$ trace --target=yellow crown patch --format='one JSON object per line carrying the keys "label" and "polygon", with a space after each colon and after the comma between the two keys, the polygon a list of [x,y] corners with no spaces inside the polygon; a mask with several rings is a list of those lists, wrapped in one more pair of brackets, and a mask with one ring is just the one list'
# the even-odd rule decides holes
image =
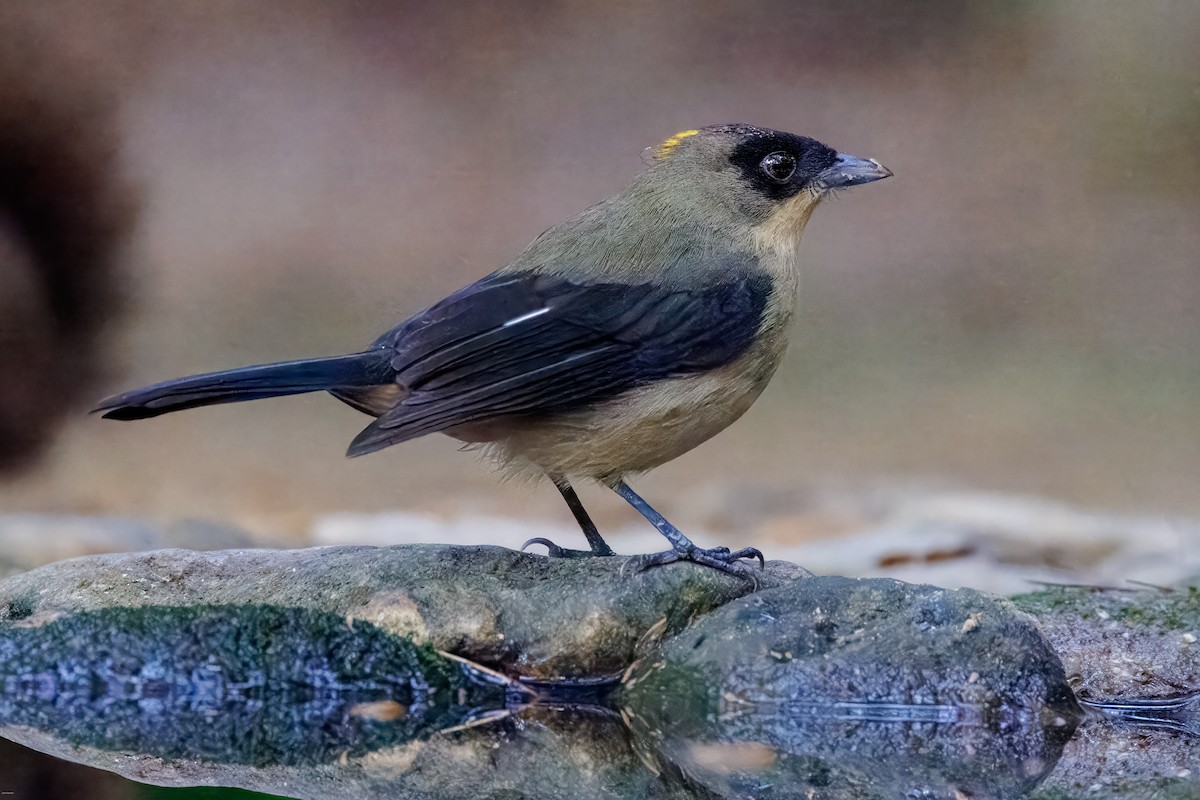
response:
{"label": "yellow crown patch", "polygon": [[666,140],[655,149],[655,159],[660,160],[667,158],[683,139],[697,135],[699,130],[694,129],[683,131],[675,134]]}

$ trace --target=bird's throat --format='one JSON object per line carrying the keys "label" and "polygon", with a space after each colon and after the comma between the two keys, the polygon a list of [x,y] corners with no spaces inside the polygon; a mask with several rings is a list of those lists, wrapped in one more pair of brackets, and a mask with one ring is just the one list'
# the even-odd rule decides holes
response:
{"label": "bird's throat", "polygon": [[820,201],[821,194],[803,191],[780,206],[767,216],[765,220],[753,228],[754,244],[761,253],[788,257],[792,256],[813,211]]}

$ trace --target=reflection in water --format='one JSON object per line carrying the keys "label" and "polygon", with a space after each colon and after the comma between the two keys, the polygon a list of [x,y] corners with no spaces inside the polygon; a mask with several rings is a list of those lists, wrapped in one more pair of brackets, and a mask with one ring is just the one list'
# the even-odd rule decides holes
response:
{"label": "reflection in water", "polygon": [[631,690],[643,700],[641,715],[625,714],[646,753],[652,753],[660,768],[690,786],[701,786],[718,797],[823,797],[1019,798],[1035,788],[1054,767],[1076,726],[1069,707],[1044,707],[1033,713],[1014,713],[995,704],[963,704],[824,701],[807,696],[797,701],[748,702],[743,695],[727,691],[713,706],[694,696],[690,711],[681,702],[655,702],[665,684],[676,680],[670,676],[647,687],[636,686]]}
{"label": "reflection in water", "polygon": [[992,599],[971,591],[952,592],[894,582],[824,577],[805,581],[803,593],[792,589],[763,591],[729,603],[669,640],[631,670],[622,694],[638,714],[630,721],[683,778],[720,796],[1011,798],[1025,796],[1053,768],[1079,720],[1079,710],[1058,662],[1035,632]]}
{"label": "reflection in water", "polygon": [[1115,700],[1081,700],[1081,705],[1087,710],[1107,716],[1121,723],[1130,724],[1145,729],[1157,729],[1196,736],[1200,736],[1200,692],[1190,692],[1169,697],[1157,698]]}
{"label": "reflection in water", "polygon": [[[243,607],[123,609],[21,621],[0,636],[0,734],[42,751],[154,783],[173,785],[228,785],[305,798],[362,797],[460,798],[469,796],[655,798],[726,797],[1021,797],[1054,766],[1075,724],[1069,708],[1029,702],[1037,713],[1012,713],[1012,703],[846,701],[810,692],[791,699],[772,694],[780,677],[807,681],[799,658],[755,684],[695,674],[668,649],[653,654],[619,687],[586,693],[600,702],[579,706],[577,687],[537,686],[537,697],[489,672],[356,621],[301,609]],[[909,677],[897,675],[910,695],[922,691]]]}
{"label": "reflection in water", "polygon": [[699,735],[678,738],[649,727],[643,736],[656,742],[660,760],[693,785],[700,785],[721,797],[823,797],[1018,798],[1035,788],[1054,766],[1074,728],[1062,720],[1008,727],[989,724],[981,710],[890,704],[874,710],[864,703],[848,710],[842,703],[823,706],[808,702],[797,706],[774,706],[728,710]]}
{"label": "reflection in water", "polygon": [[369,624],[309,610],[212,606],[195,608],[118,609],[77,614],[65,620],[29,620],[6,631],[0,642],[0,720],[9,730],[38,732],[71,745],[171,759],[231,764],[308,765],[359,755],[469,721],[505,703],[506,689],[489,674],[382,632]]}

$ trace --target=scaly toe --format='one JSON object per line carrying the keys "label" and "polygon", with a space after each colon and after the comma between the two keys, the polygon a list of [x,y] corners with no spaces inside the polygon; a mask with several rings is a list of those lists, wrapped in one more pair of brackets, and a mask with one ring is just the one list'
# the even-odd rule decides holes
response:
{"label": "scaly toe", "polygon": [[544,545],[547,549],[547,556],[551,558],[558,558],[577,559],[612,555],[611,551],[607,553],[599,553],[589,550],[578,550],[563,548],[542,537],[536,537],[526,541],[521,547],[522,552],[532,545]]}
{"label": "scaly toe", "polygon": [[643,554],[632,556],[625,559],[620,568],[618,575],[620,579],[624,580],[631,574],[638,574],[656,566],[660,566],[678,560],[678,555],[671,551],[666,551],[661,553]]}
{"label": "scaly toe", "polygon": [[755,548],[744,548],[735,552],[726,547],[717,547],[706,549],[692,546],[686,549],[666,551],[638,556],[636,560],[638,572],[678,561],[690,561],[736,577],[749,579],[757,585],[757,580],[753,573],[743,561],[745,559],[758,559],[761,571],[766,564],[761,552]]}

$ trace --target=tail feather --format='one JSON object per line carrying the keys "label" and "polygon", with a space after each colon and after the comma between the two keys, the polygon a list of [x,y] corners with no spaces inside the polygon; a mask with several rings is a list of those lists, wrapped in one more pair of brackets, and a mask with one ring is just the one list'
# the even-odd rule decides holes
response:
{"label": "tail feather", "polygon": [[331,357],[265,364],[171,380],[106,398],[93,411],[103,411],[105,418],[124,420],[144,419],[180,410],[210,405],[245,401],[347,387],[387,384],[394,378],[388,351],[377,348],[365,352]]}

